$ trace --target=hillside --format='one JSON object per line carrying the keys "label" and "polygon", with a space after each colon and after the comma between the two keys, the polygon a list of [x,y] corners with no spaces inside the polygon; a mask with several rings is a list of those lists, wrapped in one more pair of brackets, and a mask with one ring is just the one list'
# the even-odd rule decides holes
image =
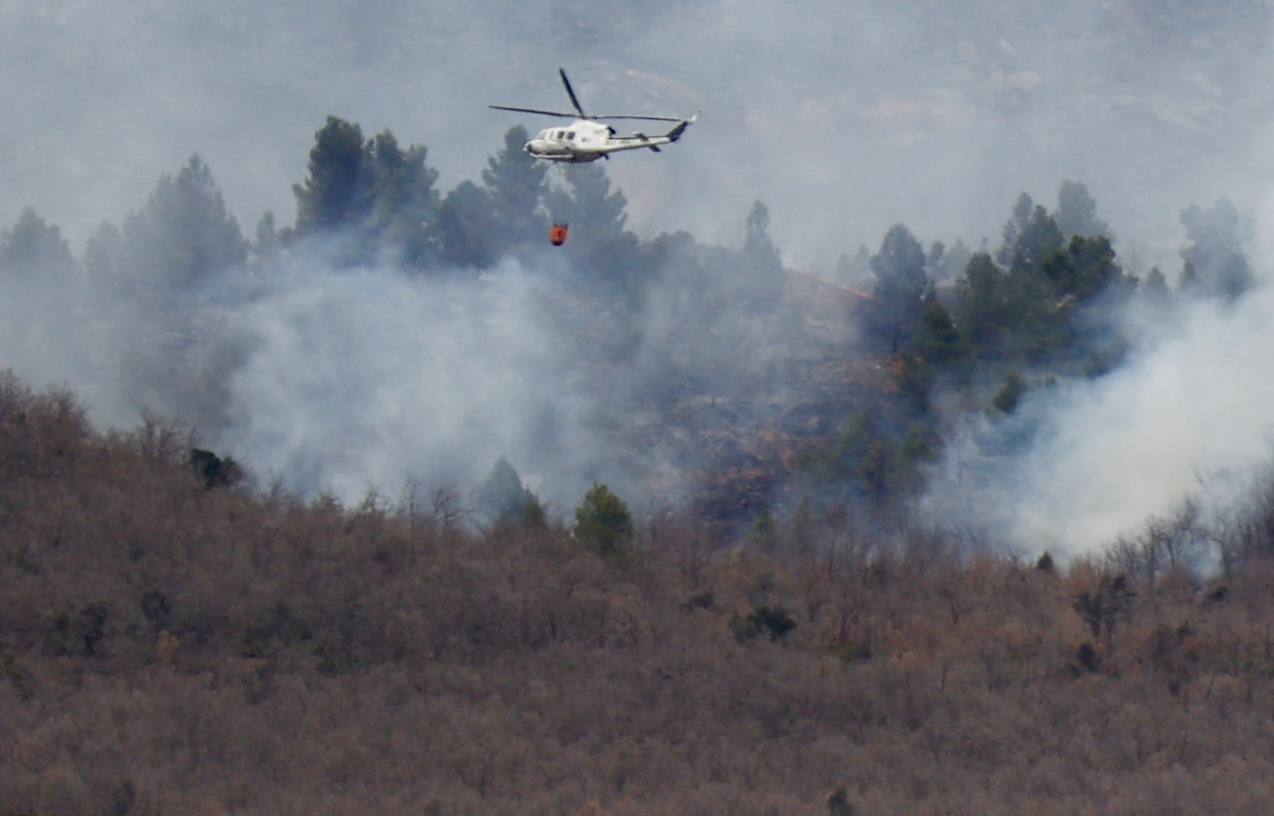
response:
{"label": "hillside", "polygon": [[[1267,281],[1273,0],[1041,0],[964,2],[572,0],[510,2],[61,0],[0,4],[0,85],[6,113],[0,183],[0,816],[490,816],[847,816],[1269,814],[1274,799],[1274,421],[1274,287]],[[588,161],[537,161],[529,135],[573,114],[623,133],[676,131],[678,143]],[[576,125],[556,125],[558,147],[586,160]]]}
{"label": "hillside", "polygon": [[885,537],[833,518],[780,522],[772,550],[720,546],[689,516],[644,518],[622,558],[604,557],[557,525],[470,528],[444,495],[344,507],[333,501],[209,486],[188,467],[189,436],[162,423],[104,436],[91,431],[69,394],[36,395],[7,375],[0,383],[0,716],[0,812],[10,814],[542,813],[547,814],[842,814],[826,801],[847,802],[855,813],[1262,813],[1269,800],[1271,737],[1262,724],[1274,711],[1270,542],[1255,516],[1225,578],[1204,586],[1148,533],[1136,548],[1060,569],[991,553],[958,552],[947,540],[913,531]]}

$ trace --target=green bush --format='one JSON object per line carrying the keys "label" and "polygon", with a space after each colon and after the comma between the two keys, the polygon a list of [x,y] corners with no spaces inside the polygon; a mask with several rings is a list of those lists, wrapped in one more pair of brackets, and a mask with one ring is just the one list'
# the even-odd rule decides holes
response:
{"label": "green bush", "polygon": [[588,545],[605,558],[623,557],[627,552],[627,546],[634,532],[633,522],[627,505],[603,484],[594,483],[575,512],[574,537]]}
{"label": "green bush", "polygon": [[752,640],[763,633],[768,635],[771,642],[781,639],[797,626],[796,620],[782,607],[762,604],[757,606],[745,617],[735,617],[731,622],[731,629],[740,641]]}

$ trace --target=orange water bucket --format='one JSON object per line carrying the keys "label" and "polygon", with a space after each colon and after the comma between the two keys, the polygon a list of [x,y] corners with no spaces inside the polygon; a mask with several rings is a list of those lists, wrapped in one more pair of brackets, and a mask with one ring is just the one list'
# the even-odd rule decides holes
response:
{"label": "orange water bucket", "polygon": [[555,246],[560,246],[567,240],[568,234],[568,225],[564,223],[554,223],[551,228],[549,234],[550,243]]}

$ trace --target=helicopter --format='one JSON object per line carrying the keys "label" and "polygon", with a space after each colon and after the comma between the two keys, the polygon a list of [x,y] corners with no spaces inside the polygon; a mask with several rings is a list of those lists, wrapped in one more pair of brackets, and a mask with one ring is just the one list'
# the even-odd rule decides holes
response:
{"label": "helicopter", "polygon": [[[559,74],[575,113],[496,105],[489,105],[493,109],[559,117],[575,117],[571,122],[542,130],[523,145],[523,150],[531,157],[548,161],[578,163],[591,162],[600,158],[609,159],[612,152],[645,148],[658,153],[661,145],[678,142],[688,126],[698,121],[698,113],[688,118],[628,115],[591,115],[584,112],[564,70],[559,67]],[[670,122],[677,123],[665,133],[653,136],[638,132],[628,136],[618,136],[615,129],[602,121],[620,119]]]}

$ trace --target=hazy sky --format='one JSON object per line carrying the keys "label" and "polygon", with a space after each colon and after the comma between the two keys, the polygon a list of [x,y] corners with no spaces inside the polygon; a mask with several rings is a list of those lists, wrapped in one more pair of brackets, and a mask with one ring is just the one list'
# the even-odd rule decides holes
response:
{"label": "hazy sky", "polygon": [[668,0],[479,2],[172,0],[0,0],[0,223],[10,223],[28,203],[67,232],[78,249],[96,223],[140,207],[157,178],[197,151],[208,161],[246,233],[267,208],[284,224],[295,216],[290,184],[302,179],[313,134],[329,113],[359,122],[367,133],[390,127],[401,141],[426,144],[444,190],[478,174],[510,124],[541,125],[541,119],[487,110],[488,103],[557,107],[567,104],[554,70],[565,66],[589,110],[704,116],[680,145],[663,153],[621,156],[607,167],[631,201],[630,225],[645,235],[686,227],[706,241],[736,241],[753,198],[770,205],[776,238],[791,263],[829,269],[840,252],[878,243],[890,223],[903,220],[924,239],[995,239],[1018,191],[1052,204],[1061,179],[1085,180],[1113,228],[1158,261],[1181,235],[1176,213],[1192,202],[1209,204],[1223,194],[1251,203],[1270,186],[1269,11],[1264,2],[1172,3],[1142,0],[844,2],[839,0],[672,2]]}

